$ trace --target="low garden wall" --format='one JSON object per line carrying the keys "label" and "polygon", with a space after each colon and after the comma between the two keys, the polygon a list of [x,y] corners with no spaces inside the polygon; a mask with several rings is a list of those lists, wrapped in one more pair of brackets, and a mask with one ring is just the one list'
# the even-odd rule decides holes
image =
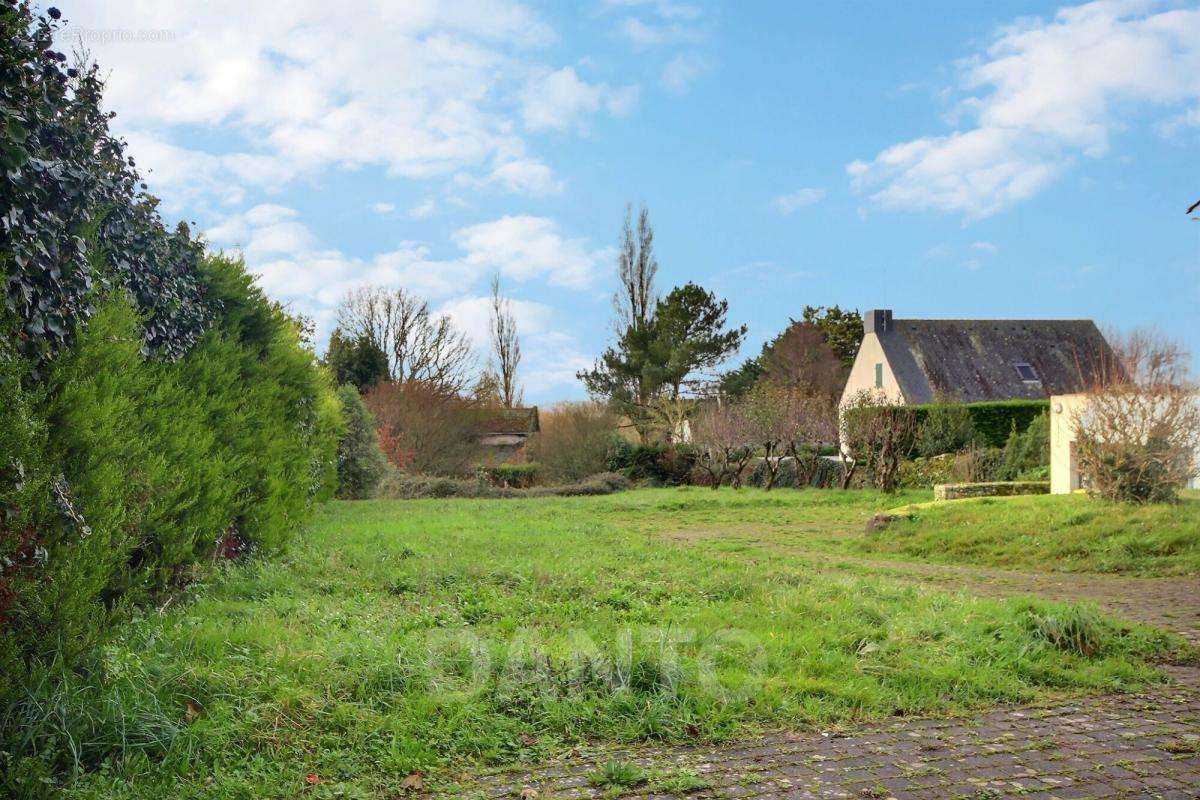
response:
{"label": "low garden wall", "polygon": [[980,497],[1049,494],[1050,486],[1049,481],[997,481],[991,482],[944,484],[937,484],[934,488],[935,500],[941,501]]}

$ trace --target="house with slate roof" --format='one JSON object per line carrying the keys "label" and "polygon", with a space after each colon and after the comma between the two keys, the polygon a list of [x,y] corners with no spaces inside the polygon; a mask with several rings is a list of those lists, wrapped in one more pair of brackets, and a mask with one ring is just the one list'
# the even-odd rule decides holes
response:
{"label": "house with slate roof", "polygon": [[1105,368],[1114,363],[1112,350],[1092,320],[1009,320],[895,319],[891,310],[881,309],[864,313],[864,336],[841,398],[844,405],[859,390],[878,391],[904,404],[930,403],[938,396],[951,396],[964,403],[1017,399],[1048,399],[1051,395],[1074,394],[1099,381]]}

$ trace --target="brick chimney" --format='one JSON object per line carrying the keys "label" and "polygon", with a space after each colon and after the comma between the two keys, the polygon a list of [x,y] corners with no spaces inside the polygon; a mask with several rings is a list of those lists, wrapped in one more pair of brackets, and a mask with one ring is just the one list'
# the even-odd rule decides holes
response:
{"label": "brick chimney", "polygon": [[864,332],[868,334],[873,333],[879,334],[889,332],[893,329],[893,313],[891,309],[874,309],[866,312],[863,316]]}

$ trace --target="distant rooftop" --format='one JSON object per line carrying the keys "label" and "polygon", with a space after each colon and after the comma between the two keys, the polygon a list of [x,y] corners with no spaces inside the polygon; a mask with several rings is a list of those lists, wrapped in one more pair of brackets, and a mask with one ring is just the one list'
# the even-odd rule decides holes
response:
{"label": "distant rooftop", "polygon": [[1103,368],[1112,363],[1113,355],[1109,345],[1092,320],[1009,320],[893,319],[890,310],[869,311],[863,320],[867,331],[876,333],[907,402],[914,403],[932,402],[938,393],[951,395],[964,402],[1026,398],[1037,399],[1080,391],[1101,377]]}

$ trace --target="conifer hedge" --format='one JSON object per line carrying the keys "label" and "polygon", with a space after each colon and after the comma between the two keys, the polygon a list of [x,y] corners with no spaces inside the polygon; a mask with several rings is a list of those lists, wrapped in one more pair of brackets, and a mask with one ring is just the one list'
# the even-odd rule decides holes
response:
{"label": "conifer hedge", "polygon": [[[54,7],[37,17],[27,3],[0,0],[0,401],[0,715],[5,718],[30,674],[84,668],[115,621],[133,606],[158,600],[215,561],[251,550],[276,550],[334,488],[341,409],[328,377],[299,338],[297,321],[255,287],[240,260],[209,253],[186,225],[166,226],[119,140],[110,135],[97,68],[77,69],[52,44],[62,16]],[[11,726],[0,726],[0,762],[21,748],[6,738]]]}

